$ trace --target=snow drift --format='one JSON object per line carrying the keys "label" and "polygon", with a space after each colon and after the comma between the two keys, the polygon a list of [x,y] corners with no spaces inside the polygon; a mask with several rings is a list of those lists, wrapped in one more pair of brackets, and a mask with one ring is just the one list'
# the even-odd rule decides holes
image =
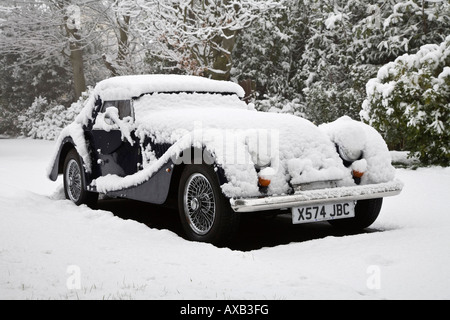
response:
{"label": "snow drift", "polygon": [[[301,242],[296,236],[275,242],[275,246],[245,252],[182,239],[172,231],[154,229],[136,221],[122,219],[110,212],[76,205],[64,198],[61,179],[56,183],[45,180],[45,167],[56,142],[27,139],[0,139],[0,174],[2,181],[0,188],[0,299],[209,299],[261,299],[265,300],[344,299],[450,299],[450,255],[448,250],[450,221],[448,194],[450,190],[450,168],[431,167],[414,170],[400,169],[396,172],[406,185],[401,195],[385,199],[382,213],[368,233],[340,237],[328,231],[328,224],[292,225],[289,217],[279,217],[265,225],[269,231],[274,224],[299,233],[314,234]],[[79,267],[80,282],[77,288],[68,281],[74,276],[71,267]],[[378,287],[373,285],[374,267],[379,273]],[[251,224],[241,231],[250,233],[255,226]],[[152,205],[146,215],[158,214]],[[274,230],[264,235],[268,238],[274,237]]]}

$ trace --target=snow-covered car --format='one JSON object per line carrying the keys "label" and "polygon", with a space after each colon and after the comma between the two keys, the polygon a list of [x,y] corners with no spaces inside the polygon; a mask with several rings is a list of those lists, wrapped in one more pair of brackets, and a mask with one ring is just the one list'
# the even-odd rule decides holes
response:
{"label": "snow-covered car", "polygon": [[229,240],[236,232],[241,213],[252,212],[292,213],[292,223],[327,221],[336,226],[350,230],[366,228],[374,222],[380,211],[383,197],[399,194],[403,184],[395,178],[395,170],[391,165],[390,154],[382,137],[370,126],[346,117],[318,126],[300,117],[288,114],[255,111],[254,105],[243,102],[244,90],[236,83],[191,76],[167,75],[116,76],[99,82],[92,91],[82,110],[73,123],[61,131],[48,173],[49,178],[55,181],[59,174],[63,174],[65,196],[76,204],[94,205],[99,194],[160,204],[174,201],[177,205],[184,230],[188,239],[219,244]]}

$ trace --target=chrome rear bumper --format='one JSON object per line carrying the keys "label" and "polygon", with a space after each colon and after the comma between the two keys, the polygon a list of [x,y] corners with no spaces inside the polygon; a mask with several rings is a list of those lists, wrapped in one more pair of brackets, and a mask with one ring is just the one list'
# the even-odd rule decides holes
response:
{"label": "chrome rear bumper", "polygon": [[236,212],[251,212],[289,208],[300,206],[319,204],[354,201],[358,200],[380,198],[398,195],[402,190],[404,184],[400,181],[396,180],[391,182],[376,184],[356,186],[331,188],[327,189],[300,191],[291,195],[269,196],[261,198],[252,198],[230,199],[232,209]]}

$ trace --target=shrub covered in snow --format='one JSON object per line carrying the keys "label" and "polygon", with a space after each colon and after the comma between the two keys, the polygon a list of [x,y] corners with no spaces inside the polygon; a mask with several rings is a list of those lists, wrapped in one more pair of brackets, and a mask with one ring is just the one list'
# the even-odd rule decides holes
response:
{"label": "shrub covered in snow", "polygon": [[386,140],[391,147],[399,147],[416,154],[422,163],[427,164],[450,165],[450,140],[449,127],[450,105],[450,35],[439,45],[435,44],[425,45],[415,54],[406,54],[399,57],[393,62],[388,63],[379,70],[376,78],[370,80],[366,85],[367,97],[363,104],[363,109],[360,114],[363,119],[383,133]]}
{"label": "shrub covered in snow", "polygon": [[83,107],[85,99],[89,96],[89,90],[83,94],[77,102],[70,104],[72,105],[68,108],[62,105],[55,105],[48,102],[46,98],[36,97],[33,103],[22,115],[18,117],[18,123],[22,134],[25,136],[37,139],[54,140],[58,137],[62,129],[71,123],[72,123]]}

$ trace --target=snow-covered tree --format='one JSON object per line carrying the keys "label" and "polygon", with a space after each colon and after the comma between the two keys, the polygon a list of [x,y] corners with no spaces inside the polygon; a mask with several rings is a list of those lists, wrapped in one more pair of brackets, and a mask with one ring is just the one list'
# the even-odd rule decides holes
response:
{"label": "snow-covered tree", "polygon": [[440,43],[450,30],[450,3],[445,0],[428,1],[422,0],[397,1],[393,0],[351,1],[327,0],[312,0],[311,4],[310,37],[307,41],[302,63],[302,73],[305,84],[305,112],[310,119],[317,122],[333,120],[342,115],[348,115],[357,119],[365,93],[365,85],[368,80],[376,75],[377,68],[405,53],[415,53],[425,43]]}
{"label": "snow-covered tree", "polygon": [[358,40],[353,31],[353,27],[359,23],[367,14],[367,3],[359,0],[345,1],[323,0],[313,0],[311,4],[310,22],[308,26],[310,35],[306,42],[306,47],[302,57],[302,68],[300,72],[305,85],[303,91],[305,98],[305,108],[308,118],[317,123],[332,121],[341,116],[346,115],[356,119],[363,99],[361,92],[367,79],[360,76],[366,71],[364,67],[357,64],[356,59],[357,53],[354,49],[354,42]]}
{"label": "snow-covered tree", "polygon": [[234,49],[237,34],[250,26],[253,21],[263,12],[276,6],[277,2],[273,0],[266,1],[258,0],[245,0],[241,1],[227,0],[157,0],[149,2],[138,1],[137,5],[142,11],[139,23],[134,25],[135,29],[139,31],[144,40],[151,43],[149,55],[151,61],[163,61],[166,67],[190,74],[209,76],[215,79],[229,79],[232,66],[232,53]]}
{"label": "snow-covered tree", "polygon": [[[357,118],[363,98],[364,87],[369,77],[366,66],[355,63],[358,52],[354,48],[356,37],[352,28],[367,15],[367,3],[360,1],[341,1],[321,0],[301,1],[285,0],[280,2],[280,7],[266,15],[261,16],[250,28],[240,35],[235,55],[237,62],[233,75],[239,79],[248,77],[255,81],[258,98],[254,103],[262,110],[290,110],[294,113],[302,115],[317,123],[333,120],[344,114]],[[283,109],[282,104],[291,106]],[[269,104],[277,104],[269,108]]]}
{"label": "snow-covered tree", "polygon": [[353,31],[358,40],[354,45],[357,56],[358,62],[378,65],[382,65],[405,53],[416,53],[422,45],[429,43],[441,43],[447,34],[450,27],[450,3],[446,0],[410,0],[406,1],[390,0],[376,0],[368,2],[371,3],[367,7],[367,16],[354,26]]}
{"label": "snow-covered tree", "polygon": [[13,3],[8,7],[7,20],[1,24],[2,33],[0,38],[1,52],[5,54],[19,54],[24,58],[21,63],[26,64],[32,61],[40,61],[44,63],[56,58],[60,60],[60,63],[70,67],[73,74],[74,96],[80,95],[86,86],[84,72],[82,48],[80,41],[79,29],[81,28],[81,15],[78,7],[74,6],[71,2],[63,0],[57,1],[27,1],[17,4]]}
{"label": "snow-covered tree", "polygon": [[154,73],[158,71],[158,67],[148,63],[148,53],[149,49],[152,45],[153,40],[149,40],[154,32],[152,31],[148,34],[142,32],[141,28],[150,22],[150,18],[143,7],[149,4],[143,1],[125,0],[108,0],[109,4],[103,14],[105,18],[101,26],[102,34],[101,48],[98,50],[102,52],[102,58],[106,67],[112,76],[133,74]]}
{"label": "snow-covered tree", "polygon": [[73,93],[73,100],[77,99],[86,88],[85,63],[84,51],[96,38],[98,34],[94,32],[97,24],[94,16],[86,14],[88,11],[95,12],[101,2],[76,0],[43,0],[37,1],[30,0],[26,1],[7,1],[1,8],[5,16],[4,20],[0,22],[0,54],[11,54],[20,55],[21,59],[18,63],[25,65],[58,61],[59,65],[67,68],[72,73]]}
{"label": "snow-covered tree", "polygon": [[367,99],[363,102],[362,118],[380,131],[391,146],[408,150],[417,155],[424,164],[431,164],[450,165],[450,63],[450,35],[439,45],[435,44],[423,45],[416,54],[405,54],[399,57],[393,62],[388,63],[379,70],[376,78],[370,80],[367,85]]}
{"label": "snow-covered tree", "polygon": [[0,131],[10,130],[13,122],[10,118],[31,106],[36,97],[43,96],[49,107],[59,105],[69,106],[88,86],[109,76],[144,73],[179,73],[201,75],[218,79],[243,81],[254,90],[253,101],[258,109],[265,111],[284,112],[304,116],[316,123],[330,121],[345,114],[357,119],[363,101],[366,97],[365,86],[369,79],[375,77],[379,68],[404,53],[415,54],[424,43],[441,43],[450,29],[450,3],[446,0],[352,0],[348,1],[338,0],[139,0],[4,0],[0,5],[0,54],[2,83],[0,83]]}
{"label": "snow-covered tree", "polygon": [[33,60],[30,60],[28,66],[21,64],[23,57],[17,54],[11,54],[7,55],[0,55],[0,128],[0,132],[13,135],[19,133],[17,125],[17,116],[30,107],[36,97],[44,95],[50,104],[57,104],[70,105],[73,98],[72,89],[71,75],[66,68],[59,66],[58,62],[54,59],[45,62]]}
{"label": "snow-covered tree", "polygon": [[301,69],[300,60],[301,55],[304,51],[304,44],[309,35],[308,20],[309,7],[301,1],[283,0],[277,7],[261,15],[253,22],[252,26],[239,34],[233,58],[235,62],[231,75],[238,80],[250,79],[254,82],[257,95],[256,106],[262,110],[277,109],[282,110],[286,104],[291,106],[292,113],[301,113],[302,106],[301,101],[301,90],[303,86],[298,76],[298,70]]}
{"label": "snow-covered tree", "polygon": [[396,57],[404,53],[414,53],[423,45],[429,43],[440,43],[448,33],[450,26],[450,2],[446,0],[410,0],[397,2],[392,6],[392,10],[387,18],[382,21],[383,40],[377,45],[377,50],[384,51],[391,56]]}

